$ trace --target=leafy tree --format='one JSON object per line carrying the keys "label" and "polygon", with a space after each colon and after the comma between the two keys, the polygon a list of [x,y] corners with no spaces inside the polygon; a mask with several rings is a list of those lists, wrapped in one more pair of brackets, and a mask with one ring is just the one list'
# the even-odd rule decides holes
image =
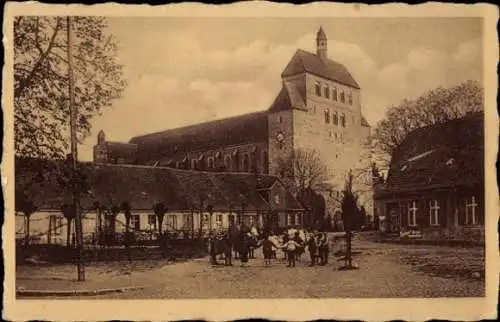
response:
{"label": "leafy tree", "polygon": [[484,96],[482,86],[476,81],[468,81],[450,88],[438,88],[431,90],[414,100],[403,100],[400,104],[389,109],[386,118],[379,122],[375,128],[374,139],[378,147],[382,151],[392,156],[392,154],[405,138],[408,133],[418,128],[440,123],[462,117],[471,112],[481,111],[484,109],[483,96]]}
{"label": "leafy tree", "polygon": [[25,247],[29,246],[30,234],[30,219],[32,214],[36,212],[37,208],[33,199],[29,198],[25,192],[20,190],[16,189],[15,194],[15,206],[16,210],[22,212],[26,219],[25,244],[24,242]]}
{"label": "leafy tree", "polygon": [[167,211],[167,210],[166,206],[162,203],[157,203],[153,206],[153,210],[157,218],[158,224],[158,231],[159,235],[162,235],[162,228],[164,217]]}
{"label": "leafy tree", "polygon": [[[43,16],[17,16],[14,20],[14,81],[15,145],[16,155],[49,158],[64,158],[64,151],[68,149],[69,123],[68,92],[67,25],[65,17]],[[121,96],[126,86],[123,76],[122,67],[117,61],[117,44],[113,36],[106,33],[107,23],[104,17],[72,17],[73,39],[72,43],[74,80],[74,102],[78,112],[77,127],[80,140],[89,134],[91,118],[111,105],[113,101]]]}

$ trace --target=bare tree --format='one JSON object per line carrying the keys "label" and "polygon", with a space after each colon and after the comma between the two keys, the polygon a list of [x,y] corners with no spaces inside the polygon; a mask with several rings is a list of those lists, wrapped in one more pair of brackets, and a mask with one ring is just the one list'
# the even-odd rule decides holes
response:
{"label": "bare tree", "polygon": [[305,149],[299,148],[294,150],[288,158],[284,158],[279,160],[280,173],[287,183],[292,185],[292,189],[296,191],[304,191],[308,190],[319,191],[324,190],[328,187],[329,173],[327,165],[322,160],[318,151],[313,149]]}
{"label": "bare tree", "polygon": [[[63,158],[69,142],[68,80],[67,41],[66,33],[67,25],[62,17],[44,16],[19,16],[14,18],[14,75],[15,145],[16,155],[49,158]],[[74,100],[79,116],[76,123],[80,140],[88,135],[90,130],[90,119],[104,108],[111,106],[112,101],[120,97],[127,85],[123,78],[122,67],[116,60],[118,47],[113,37],[106,34],[107,23],[104,17],[74,17],[73,22],[74,37],[73,44],[74,62],[73,67],[75,79]]]}
{"label": "bare tree", "polygon": [[409,132],[419,128],[448,121],[454,119],[462,117],[471,112],[482,111],[484,108],[483,95],[483,90],[478,81],[467,81],[459,85],[449,88],[438,88],[431,90],[414,100],[403,100],[400,104],[389,109],[386,118],[379,122],[375,128],[374,139],[378,147],[382,151],[390,155],[393,153],[395,148],[399,146]]}

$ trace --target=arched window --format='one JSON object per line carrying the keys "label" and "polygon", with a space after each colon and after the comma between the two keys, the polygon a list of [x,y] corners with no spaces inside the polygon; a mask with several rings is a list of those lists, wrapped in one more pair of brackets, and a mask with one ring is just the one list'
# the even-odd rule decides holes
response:
{"label": "arched window", "polygon": [[332,94],[332,98],[335,102],[336,101],[338,100],[337,93],[337,88],[335,87],[333,87]]}
{"label": "arched window", "polygon": [[333,114],[333,123],[334,125],[338,125],[339,120],[338,113],[336,110]]}
{"label": "arched window", "polygon": [[231,157],[230,155],[226,155],[224,159],[224,163],[225,171],[231,171]]}
{"label": "arched window", "polygon": [[268,156],[267,151],[262,151],[262,160],[261,165],[262,163],[262,172],[264,173],[268,173]]}
{"label": "arched window", "polygon": [[321,96],[321,87],[320,83],[317,82],[315,85],[316,93],[317,96]]}
{"label": "arched window", "polygon": [[324,117],[325,115],[325,123],[328,124],[330,123],[330,114],[328,109],[326,109],[325,112]]}
{"label": "arched window", "polygon": [[343,128],[344,127],[346,126],[345,121],[345,116],[343,112],[340,118],[340,124]]}
{"label": "arched window", "polygon": [[197,160],[196,159],[192,159],[191,162],[191,169],[193,170],[197,170],[198,166]]}
{"label": "arched window", "polygon": [[250,166],[250,158],[247,152],[243,156],[243,158],[242,171],[246,172],[250,172],[251,171]]}
{"label": "arched window", "polygon": [[214,167],[214,161],[213,157],[209,157],[207,160],[207,166],[208,170],[212,170]]}
{"label": "arched window", "polygon": [[353,104],[353,97],[351,92],[348,92],[347,96],[348,100],[348,104],[351,105]]}

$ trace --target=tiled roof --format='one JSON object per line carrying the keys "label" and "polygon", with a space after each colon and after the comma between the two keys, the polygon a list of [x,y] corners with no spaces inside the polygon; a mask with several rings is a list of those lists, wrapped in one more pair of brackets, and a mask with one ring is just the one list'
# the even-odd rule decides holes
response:
{"label": "tiled roof", "polygon": [[[171,210],[178,210],[182,211],[199,210],[203,201],[204,208],[209,204],[214,205],[214,211],[223,211],[241,209],[242,201],[246,204],[246,210],[265,210],[271,208],[259,191],[260,188],[268,188],[279,180],[273,176],[242,173],[224,173],[200,172],[167,168],[124,165],[103,165],[87,163],[81,165],[82,171],[89,180],[89,189],[82,198],[82,205],[84,209],[90,209],[95,201],[108,206],[119,205],[124,201],[128,201],[134,210],[150,210],[155,203],[162,202]],[[35,197],[38,207],[46,209],[60,209],[61,204],[71,202],[69,189],[57,182],[55,172],[45,172],[45,176],[51,179],[37,185],[30,190],[30,195]],[[16,162],[16,188],[25,190],[35,173],[33,163],[29,164]],[[303,209],[288,191],[287,209]]]}
{"label": "tiled roof", "polygon": [[134,161],[137,150],[137,146],[138,145],[129,143],[117,142],[107,141],[106,144],[109,155],[113,158],[123,158],[125,162],[129,162]]}
{"label": "tiled roof", "polygon": [[274,112],[287,110],[294,109],[307,110],[306,104],[305,104],[303,95],[300,92],[296,85],[292,83],[288,82],[284,82],[281,90],[269,109],[269,111]]}
{"label": "tiled roof", "polygon": [[206,150],[253,142],[266,142],[268,138],[268,134],[267,111],[262,111],[208,122],[160,132],[135,137],[130,140],[130,142],[138,145],[138,162],[143,163],[153,160],[170,157],[189,151],[200,149]]}
{"label": "tiled roof", "polygon": [[322,59],[312,53],[298,49],[295,54],[283,72],[282,77],[292,76],[306,72],[349,86],[360,89],[358,84],[354,79],[345,66],[330,59]]}
{"label": "tiled roof", "polygon": [[428,189],[459,187],[482,187],[484,180],[484,150],[483,113],[469,115],[463,118],[419,129],[410,133],[393,155],[387,180],[385,184],[377,189],[379,194]]}

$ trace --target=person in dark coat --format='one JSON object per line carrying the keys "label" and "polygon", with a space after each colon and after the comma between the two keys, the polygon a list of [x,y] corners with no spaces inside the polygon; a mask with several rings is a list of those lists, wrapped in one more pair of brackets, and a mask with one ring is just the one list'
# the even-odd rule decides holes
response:
{"label": "person in dark coat", "polygon": [[245,266],[248,262],[248,258],[250,247],[250,238],[247,233],[247,232],[243,231],[240,233],[240,237],[238,241],[238,251],[241,263],[241,266]]}
{"label": "person in dark coat", "polygon": [[316,241],[314,237],[314,235],[310,234],[308,237],[307,245],[308,247],[311,262],[309,266],[313,266],[316,264],[317,248]]}
{"label": "person in dark coat", "polygon": [[264,262],[266,267],[270,265],[271,264],[271,260],[273,253],[273,247],[274,245],[267,235],[265,235],[262,244],[263,254],[264,258]]}

